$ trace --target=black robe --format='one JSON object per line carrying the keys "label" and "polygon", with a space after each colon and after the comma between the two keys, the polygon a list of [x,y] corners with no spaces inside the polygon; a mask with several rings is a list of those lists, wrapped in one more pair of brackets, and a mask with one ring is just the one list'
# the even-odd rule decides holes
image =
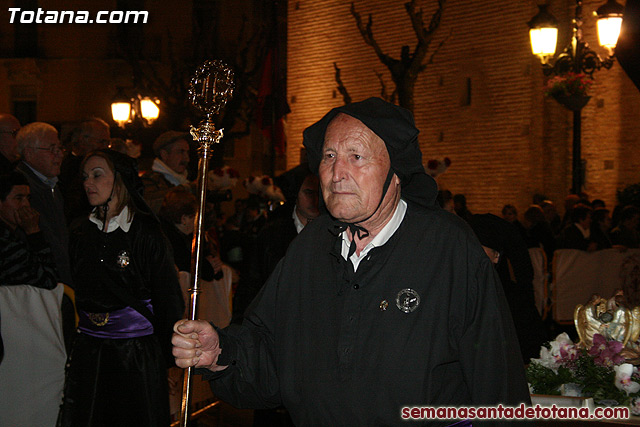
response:
{"label": "black robe", "polygon": [[[122,287],[137,300],[150,300],[153,310],[153,334],[134,338],[100,338],[80,333],[74,343],[67,370],[61,421],[62,426],[165,426],[169,424],[169,400],[166,368],[173,363],[170,340],[173,324],[183,316],[184,303],[169,245],[157,222],[148,216],[136,213],[128,233],[119,228],[106,234],[86,218],[72,234],[70,249],[77,307],[79,312],[106,313],[127,307],[126,303],[109,288]],[[126,265],[118,262],[124,250],[130,259]]]}
{"label": "black robe", "polygon": [[[354,274],[350,263],[340,256],[341,238],[332,233],[334,221],[326,214],[309,224],[294,241],[250,308],[243,325],[232,325],[220,331],[221,354],[218,363],[230,367],[218,373],[202,370],[218,397],[240,407],[272,407],[282,403],[289,411],[296,425],[406,425],[400,416],[403,406],[512,405],[530,401],[523,365],[507,303],[495,271],[470,228],[457,217],[440,209],[425,209],[410,205],[399,228],[385,245],[373,249]],[[414,311],[402,312],[402,295],[408,289],[417,292],[421,301]]]}

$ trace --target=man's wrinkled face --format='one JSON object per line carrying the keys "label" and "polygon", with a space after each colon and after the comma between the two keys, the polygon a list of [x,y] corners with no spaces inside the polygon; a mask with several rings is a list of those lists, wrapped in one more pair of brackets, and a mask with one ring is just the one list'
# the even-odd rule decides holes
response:
{"label": "man's wrinkled face", "polygon": [[[321,162],[319,168],[319,174],[322,193],[327,208],[333,217],[339,220],[350,223],[356,223],[367,218],[376,211],[381,198],[385,180],[390,167],[390,159],[385,145],[382,139],[357,119],[345,114],[340,114],[331,121],[326,130]],[[393,185],[391,191],[397,191]]]}
{"label": "man's wrinkled face", "polygon": [[46,132],[44,137],[37,141],[35,145],[25,147],[24,153],[26,161],[36,170],[48,178],[53,178],[58,176],[60,172],[60,168],[63,157],[63,150],[56,132]]}
{"label": "man's wrinkled face", "polygon": [[19,209],[25,206],[30,206],[30,187],[27,185],[14,185],[4,201],[0,200],[0,218],[12,228],[15,229],[17,225],[15,214]]}
{"label": "man's wrinkled face", "polygon": [[187,168],[190,160],[189,153],[189,145],[187,141],[181,138],[166,148],[160,151],[161,160],[169,167],[176,172],[180,174],[184,172]]}

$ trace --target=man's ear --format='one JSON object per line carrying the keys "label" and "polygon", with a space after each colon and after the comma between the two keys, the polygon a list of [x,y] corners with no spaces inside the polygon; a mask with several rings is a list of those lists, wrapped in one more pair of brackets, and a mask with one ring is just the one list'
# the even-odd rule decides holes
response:
{"label": "man's ear", "polygon": [[191,222],[193,222],[192,218],[191,220],[189,215],[183,214],[180,219],[180,224],[184,226],[188,225]]}

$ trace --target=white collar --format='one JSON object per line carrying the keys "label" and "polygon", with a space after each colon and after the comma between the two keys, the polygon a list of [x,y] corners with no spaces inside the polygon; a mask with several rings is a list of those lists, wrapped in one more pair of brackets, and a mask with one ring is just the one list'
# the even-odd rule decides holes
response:
{"label": "white collar", "polygon": [[297,205],[295,205],[293,211],[292,216],[297,233],[299,234],[305,226],[300,219],[296,211]]}
{"label": "white collar", "polygon": [[152,170],[161,174],[165,177],[165,179],[175,186],[182,185],[189,185],[189,182],[187,178],[187,172],[186,170],[181,174],[178,173],[165,164],[161,159],[155,158],[152,166]]}
{"label": "white collar", "polygon": [[585,230],[579,223],[574,223],[574,224],[582,234],[586,240],[587,239],[590,237],[590,231],[589,229]]}
{"label": "white collar", "polygon": [[[398,229],[406,213],[407,205],[401,198],[391,219],[375,237],[364,248],[358,256],[355,252],[350,259],[354,266],[354,271],[356,271],[361,260],[375,247],[384,245]],[[351,242],[349,239],[346,230],[340,234],[342,234],[342,246],[341,253],[344,259],[347,259]]]}
{"label": "white collar", "polygon": [[[121,228],[124,232],[128,232],[130,228],[133,218],[133,214],[131,215],[131,219],[129,219],[129,209],[126,205],[120,213],[109,220],[107,228],[106,233],[112,232],[119,228]],[[90,214],[89,219],[92,222],[97,225],[101,231],[103,227],[103,222],[97,217],[96,212],[99,207],[98,207]]]}

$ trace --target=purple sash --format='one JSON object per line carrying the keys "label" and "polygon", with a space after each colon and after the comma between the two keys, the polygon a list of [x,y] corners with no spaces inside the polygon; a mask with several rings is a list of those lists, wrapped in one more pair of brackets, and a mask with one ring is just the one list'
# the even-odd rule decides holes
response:
{"label": "purple sash", "polygon": [[[99,338],[108,338],[112,339],[133,338],[145,336],[153,334],[154,330],[153,326],[147,318],[136,310],[130,307],[105,313],[92,313],[81,310],[78,312],[79,318],[79,330],[84,334]],[[152,306],[149,300],[144,300],[143,303],[152,311]]]}

